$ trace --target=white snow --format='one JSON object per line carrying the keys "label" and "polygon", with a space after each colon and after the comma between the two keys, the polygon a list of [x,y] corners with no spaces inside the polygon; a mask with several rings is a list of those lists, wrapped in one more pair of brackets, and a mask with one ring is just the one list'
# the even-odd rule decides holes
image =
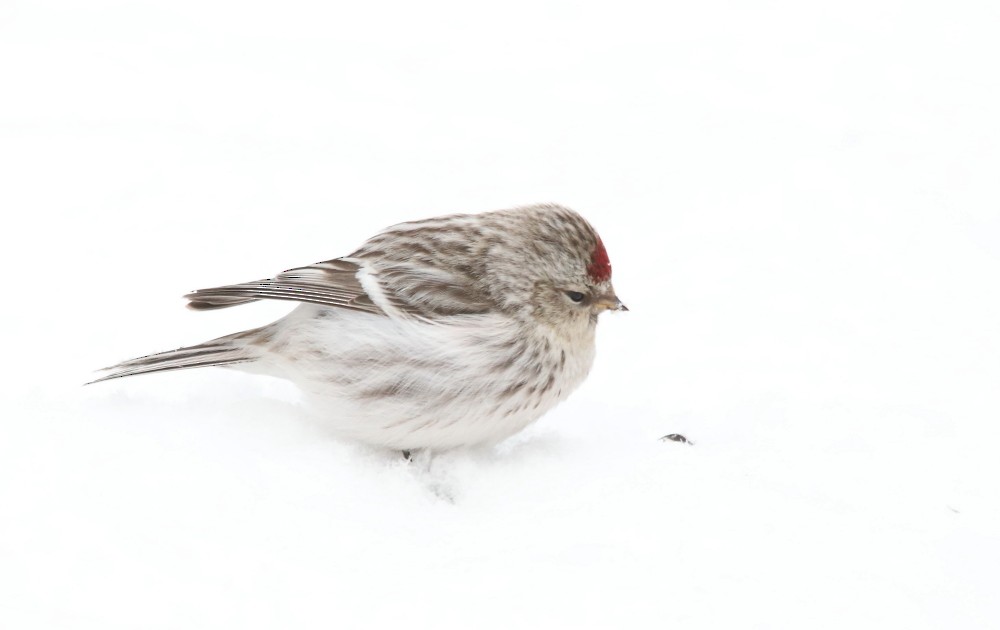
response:
{"label": "white snow", "polygon": [[[551,2],[172,2],[13,2],[0,7],[0,255],[6,272],[0,434],[0,628],[991,628],[1000,626],[1000,456],[1000,72],[1000,13],[994,3],[800,2],[599,3]],[[534,427],[496,449],[412,462],[339,443],[302,413],[287,383],[223,370],[199,370],[82,387],[97,367],[266,323],[290,308],[266,303],[211,313],[187,312],[178,296],[194,288],[250,280],[346,253],[383,226],[440,213],[487,210],[540,201],[569,204],[597,225],[612,256],[617,290],[631,311],[602,317],[596,370],[578,393]],[[694,446],[658,440],[667,433],[683,433]]]}

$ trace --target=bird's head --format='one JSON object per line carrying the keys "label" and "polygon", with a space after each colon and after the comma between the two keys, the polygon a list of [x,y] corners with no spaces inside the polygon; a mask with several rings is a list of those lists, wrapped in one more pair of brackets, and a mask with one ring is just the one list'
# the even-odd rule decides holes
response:
{"label": "bird's head", "polygon": [[603,241],[591,225],[582,216],[567,208],[551,204],[497,213],[497,219],[502,220],[507,236],[490,256],[495,294],[499,300],[511,305],[520,305],[537,320],[558,329],[595,326],[599,313],[607,310],[628,311],[618,297],[612,284],[611,263]]}

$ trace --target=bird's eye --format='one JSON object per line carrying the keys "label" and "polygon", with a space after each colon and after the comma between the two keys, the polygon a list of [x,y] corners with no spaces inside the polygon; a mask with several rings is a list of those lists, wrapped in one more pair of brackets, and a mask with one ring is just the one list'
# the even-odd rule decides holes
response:
{"label": "bird's eye", "polygon": [[583,301],[585,297],[584,293],[573,291],[569,291],[565,294],[574,302],[579,303]]}

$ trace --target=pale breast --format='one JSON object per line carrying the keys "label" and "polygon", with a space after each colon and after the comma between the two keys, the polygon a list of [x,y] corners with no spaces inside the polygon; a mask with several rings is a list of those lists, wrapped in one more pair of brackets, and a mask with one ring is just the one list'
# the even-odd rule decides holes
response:
{"label": "pale breast", "polygon": [[327,423],[343,436],[374,445],[400,449],[447,448],[497,442],[523,429],[568,396],[586,377],[594,358],[593,342],[569,346],[550,335],[498,316],[478,316],[455,320],[448,325],[398,321],[383,317],[343,317],[334,311],[322,318],[307,312],[283,327],[284,338],[275,342],[285,344],[278,356],[283,373],[305,391]]}

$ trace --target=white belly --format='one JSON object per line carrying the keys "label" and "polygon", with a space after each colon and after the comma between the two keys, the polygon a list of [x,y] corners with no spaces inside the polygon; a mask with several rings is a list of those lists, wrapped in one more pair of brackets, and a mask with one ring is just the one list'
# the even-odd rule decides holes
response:
{"label": "white belly", "polygon": [[304,390],[310,403],[340,435],[372,445],[396,449],[441,449],[498,442],[525,428],[569,395],[587,375],[594,359],[593,337],[572,347],[551,335],[496,314],[452,319],[449,324],[433,324],[304,305],[284,319],[269,342],[266,363],[274,374],[288,378]]}

